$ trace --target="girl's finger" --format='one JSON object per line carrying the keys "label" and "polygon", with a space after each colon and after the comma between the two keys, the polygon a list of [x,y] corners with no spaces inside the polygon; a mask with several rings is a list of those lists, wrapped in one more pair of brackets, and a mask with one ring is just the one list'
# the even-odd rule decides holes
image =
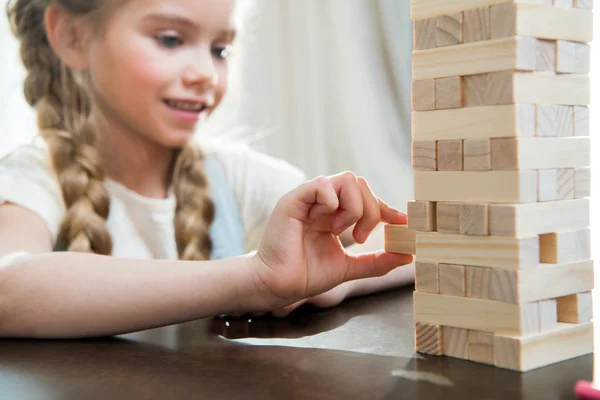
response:
{"label": "girl's finger", "polygon": [[364,178],[360,177],[358,179],[359,188],[361,192],[363,204],[363,215],[356,225],[353,232],[353,236],[357,243],[364,243],[367,239],[374,228],[378,225],[381,220],[381,214],[379,201],[370,188],[367,182]]}
{"label": "girl's finger", "polygon": [[388,205],[380,199],[379,200],[381,216],[381,221],[386,222],[384,223],[403,225],[407,224],[407,214],[403,213],[398,210],[393,208]]}
{"label": "girl's finger", "polygon": [[280,202],[286,209],[286,214],[295,219],[303,221],[313,219],[317,216],[324,214],[335,212],[339,206],[338,196],[334,187],[329,179],[325,177],[318,177],[298,187],[283,197]]}
{"label": "girl's finger", "polygon": [[413,256],[408,254],[402,254],[390,253],[383,251],[356,255],[348,255],[348,262],[346,278],[347,281],[352,280],[381,276],[386,274],[397,267],[410,264],[413,260]]}
{"label": "girl's finger", "polygon": [[305,299],[279,309],[271,311],[271,315],[278,318],[286,317],[287,316],[293,311],[297,308],[304,304],[307,300]]}
{"label": "girl's finger", "polygon": [[338,235],[356,223],[363,215],[363,202],[361,192],[356,175],[350,172],[346,172],[331,178],[332,183],[337,193],[339,201],[339,208],[338,215],[332,220],[331,227],[332,234]]}

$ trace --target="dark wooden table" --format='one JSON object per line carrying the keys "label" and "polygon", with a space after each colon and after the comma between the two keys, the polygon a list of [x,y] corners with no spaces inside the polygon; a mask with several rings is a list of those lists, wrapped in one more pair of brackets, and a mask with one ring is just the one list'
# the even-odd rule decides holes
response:
{"label": "dark wooden table", "polygon": [[590,355],[522,374],[455,359],[417,355],[413,350],[412,287],[350,301],[332,310],[301,309],[286,319],[239,319],[223,318],[207,319],[119,337],[77,341],[44,341],[10,340],[0,341],[0,399],[270,399],[544,399],[574,399],[573,388],[578,379],[592,380],[594,356]]}

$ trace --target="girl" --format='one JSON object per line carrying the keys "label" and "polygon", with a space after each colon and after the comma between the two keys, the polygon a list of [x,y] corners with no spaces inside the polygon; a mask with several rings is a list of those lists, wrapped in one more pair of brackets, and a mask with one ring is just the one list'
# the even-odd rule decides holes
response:
{"label": "girl", "polygon": [[[0,336],[60,338],[119,334],[226,313],[272,312],[283,316],[306,300],[321,306],[332,306],[347,298],[407,282],[413,271],[391,270],[412,261],[412,256],[365,251],[378,248],[366,240],[381,243],[380,222],[405,223],[407,217],[376,198],[363,178],[347,173],[304,182],[303,175],[289,165],[238,146],[222,147],[204,146],[203,151],[191,138],[197,124],[213,111],[226,92],[227,54],[236,33],[231,22],[234,0],[12,0],[7,13],[21,45],[21,57],[28,73],[23,87],[27,101],[37,109],[41,140],[14,152],[0,163]],[[345,249],[352,239],[358,243]]]}

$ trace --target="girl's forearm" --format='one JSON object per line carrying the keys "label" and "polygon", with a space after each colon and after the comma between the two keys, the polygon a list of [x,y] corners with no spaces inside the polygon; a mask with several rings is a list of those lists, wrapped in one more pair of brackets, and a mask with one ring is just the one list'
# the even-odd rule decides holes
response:
{"label": "girl's forearm", "polygon": [[22,258],[0,269],[0,337],[68,338],[113,335],[157,327],[230,312],[258,310],[265,306],[251,302],[258,297],[254,291],[249,264],[251,259],[243,257],[221,261],[194,262],[134,260],[75,253],[51,253]]}

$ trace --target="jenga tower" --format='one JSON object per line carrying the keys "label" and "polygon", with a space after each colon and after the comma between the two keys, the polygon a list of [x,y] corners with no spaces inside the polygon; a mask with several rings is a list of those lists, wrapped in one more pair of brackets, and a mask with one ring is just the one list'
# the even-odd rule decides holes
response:
{"label": "jenga tower", "polygon": [[389,251],[410,252],[410,234],[416,235],[416,268],[414,302],[416,350],[422,353],[451,356],[523,372],[593,352],[592,299],[594,276],[590,250],[589,216],[590,212],[589,74],[593,19],[591,0],[411,0],[411,17],[414,21],[412,140],[415,198],[408,206],[408,230],[400,226],[387,226],[386,247]]}

